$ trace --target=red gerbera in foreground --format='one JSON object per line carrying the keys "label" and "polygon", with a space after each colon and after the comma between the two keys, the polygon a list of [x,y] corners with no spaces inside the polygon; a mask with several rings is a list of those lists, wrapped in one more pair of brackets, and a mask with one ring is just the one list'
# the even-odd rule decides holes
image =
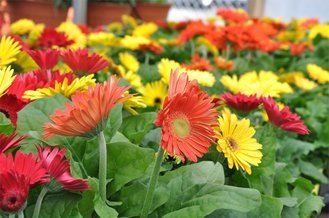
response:
{"label": "red gerbera in foreground", "polygon": [[56,147],[51,150],[51,147],[46,147],[46,148],[42,150],[41,146],[37,146],[38,150],[40,159],[43,163],[44,168],[47,169],[48,173],[60,183],[64,189],[74,191],[78,191],[89,190],[89,186],[87,181],[80,179],[73,178],[70,172],[70,165],[68,161],[69,160],[62,160],[65,156],[66,151],[65,149],[61,149],[61,150],[57,147]]}
{"label": "red gerbera in foreground", "polygon": [[116,80],[113,75],[108,81],[103,84],[97,84],[94,88],[90,87],[86,92],[78,92],[72,96],[72,104],[66,103],[65,105],[66,111],[56,110],[54,115],[50,116],[50,119],[55,123],[46,123],[44,127],[44,135],[46,139],[56,134],[66,136],[82,136],[91,137],[96,135],[103,130],[106,126],[108,114],[115,105],[132,96],[130,95],[123,96],[124,92],[130,88],[128,87],[119,87],[119,80]]}
{"label": "red gerbera in foreground", "polygon": [[250,96],[243,94],[239,93],[235,95],[233,95],[229,93],[225,93],[220,96],[228,106],[237,110],[244,111],[250,111],[256,109],[262,102],[262,100],[255,95],[250,95]]}
{"label": "red gerbera in foreground", "polygon": [[28,136],[24,135],[20,137],[16,138],[17,134],[16,131],[9,136],[4,134],[0,134],[0,154],[6,152],[8,149],[13,148],[19,146],[20,142]]}
{"label": "red gerbera in foreground", "polygon": [[264,107],[268,116],[269,121],[273,124],[279,127],[284,130],[291,132],[293,132],[304,135],[309,134],[309,130],[304,124],[304,123],[297,114],[291,113],[291,112],[288,106],[286,106],[281,110],[280,111],[279,107],[275,101],[275,100],[270,97],[265,98],[264,96],[262,99]]}
{"label": "red gerbera in foreground", "polygon": [[96,53],[92,53],[91,55],[88,54],[88,50],[86,47],[86,49],[70,50],[63,52],[62,57],[65,63],[74,71],[78,72],[91,73],[95,73],[103,69],[109,65],[109,62]]}
{"label": "red gerbera in foreground", "polygon": [[4,113],[7,118],[11,120],[12,124],[16,127],[17,117],[17,113],[26,106],[27,103],[19,99],[14,95],[10,94],[7,94],[0,97],[0,112]]}
{"label": "red gerbera in foreground", "polygon": [[47,48],[51,48],[54,46],[65,47],[70,45],[75,42],[73,40],[69,40],[67,36],[64,33],[58,32],[54,29],[52,28],[45,28],[44,30],[38,39],[38,41],[39,45]]}
{"label": "red gerbera in foreground", "polygon": [[177,72],[173,72],[171,76],[169,95],[165,100],[163,109],[158,114],[155,124],[162,127],[162,137],[160,146],[172,156],[177,155],[184,161],[185,160],[184,156],[189,160],[196,162],[198,157],[202,157],[207,151],[214,139],[214,133],[213,128],[216,124],[217,111],[213,108],[214,104],[209,96],[205,92],[201,92],[195,81],[189,82],[186,74],[184,73],[177,78]]}
{"label": "red gerbera in foreground", "polygon": [[48,69],[52,69],[57,63],[59,59],[59,51],[54,49],[47,49],[43,50],[28,50],[27,52],[38,65],[41,69],[45,70]]}
{"label": "red gerbera in foreground", "polygon": [[42,163],[37,161],[37,156],[32,156],[32,154],[24,154],[18,151],[15,156],[15,160],[11,153],[7,156],[4,154],[0,154],[0,210],[7,212],[16,212],[21,209],[25,202],[30,188],[38,184],[44,183],[50,181],[46,176],[46,170],[42,167]]}

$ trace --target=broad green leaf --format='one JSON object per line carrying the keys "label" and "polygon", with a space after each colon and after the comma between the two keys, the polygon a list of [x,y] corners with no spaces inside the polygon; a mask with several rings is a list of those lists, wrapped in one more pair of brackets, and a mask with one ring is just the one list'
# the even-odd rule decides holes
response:
{"label": "broad green leaf", "polygon": [[155,112],[146,112],[148,113],[143,113],[135,116],[131,116],[124,118],[120,131],[121,132],[132,142],[136,144],[140,144],[142,140],[145,135],[151,128],[156,117],[157,116]]}
{"label": "broad green leaf", "polygon": [[154,159],[155,155],[153,149],[145,148],[138,147],[138,146],[128,142],[119,142],[115,143],[108,144],[107,149],[108,153],[107,172],[107,179],[114,178],[110,185],[110,193],[113,193],[117,191],[124,185],[129,182],[142,176],[145,172]]}
{"label": "broad green leaf", "polygon": [[[55,218],[70,217],[82,217],[80,213],[77,210],[78,203],[81,198],[81,196],[80,195],[68,192],[59,192],[61,193],[51,194],[47,194],[42,203],[41,209],[40,212],[39,217]],[[32,217],[33,212],[34,208],[34,205],[28,207],[25,211],[25,216],[28,217]]]}
{"label": "broad green leaf", "polygon": [[103,201],[99,195],[96,195],[94,199],[94,205],[96,213],[100,216],[98,217],[109,217],[113,218],[118,216],[118,214],[115,209],[114,209],[109,206]]}
{"label": "broad green leaf", "polygon": [[307,218],[320,214],[321,210],[324,205],[322,197],[311,195],[310,195],[303,201],[299,208],[299,214],[300,218]]}
{"label": "broad green leaf", "polygon": [[287,166],[287,164],[283,163],[275,163],[275,169],[274,184],[273,195],[277,197],[290,197],[290,191],[289,186],[290,188],[290,183],[292,183],[295,181],[295,177],[292,176],[292,174]]}
{"label": "broad green leaf", "polygon": [[1,134],[10,135],[13,133],[14,129],[14,127],[10,120],[11,119],[9,119],[5,116],[6,115],[0,112],[0,132]]}
{"label": "broad green leaf", "polygon": [[311,163],[310,162],[300,161],[299,160],[299,164],[300,170],[303,174],[308,176],[322,183],[328,183],[328,179],[320,172],[320,169],[319,169]]}
{"label": "broad green leaf", "polygon": [[284,138],[280,140],[280,146],[278,150],[278,159],[283,162],[290,163],[292,160],[301,158],[303,156],[309,155],[310,151],[314,150],[314,147],[312,143],[310,143],[295,139],[286,137],[284,137]]}

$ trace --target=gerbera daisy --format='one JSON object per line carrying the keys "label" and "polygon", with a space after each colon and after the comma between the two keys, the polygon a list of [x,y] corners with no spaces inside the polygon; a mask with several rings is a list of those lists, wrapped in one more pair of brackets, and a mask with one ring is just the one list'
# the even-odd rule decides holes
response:
{"label": "gerbera daisy", "polygon": [[0,112],[4,113],[5,116],[9,119],[10,119],[13,125],[16,126],[17,118],[17,113],[26,106],[27,102],[25,102],[19,99],[14,95],[10,94],[7,94],[0,97]]}
{"label": "gerbera daisy", "polygon": [[305,126],[303,121],[302,121],[300,116],[291,112],[288,106],[286,106],[282,109],[280,110],[278,105],[273,98],[269,97],[265,98],[264,96],[262,99],[264,107],[266,111],[269,121],[276,126],[286,131],[293,132],[304,135],[309,133],[309,129]]}
{"label": "gerbera daisy", "polygon": [[106,126],[108,115],[111,110],[114,106],[130,97],[130,95],[122,96],[130,87],[119,87],[119,82],[113,75],[108,81],[103,84],[97,84],[94,88],[90,87],[86,92],[78,92],[72,96],[72,104],[67,103],[65,106],[66,110],[55,110],[55,114],[49,117],[55,123],[46,123],[44,127],[44,135],[46,139],[56,134],[66,136],[82,136],[91,137],[96,135],[103,130]]}
{"label": "gerbera daisy", "polygon": [[52,69],[57,63],[59,59],[59,51],[54,49],[46,49],[44,50],[28,50],[27,52],[33,59],[38,65],[41,69],[45,70],[48,69]]}
{"label": "gerbera daisy", "polygon": [[19,146],[19,145],[21,142],[23,140],[28,137],[25,135],[22,136],[17,138],[17,133],[15,132],[9,136],[4,134],[0,134],[0,154],[3,153],[12,148]]}
{"label": "gerbera daisy", "polygon": [[[144,102],[142,96],[134,96],[134,95],[130,97],[123,102],[123,108],[127,110],[129,112],[134,115],[136,115],[139,113],[133,108],[146,108],[147,106]],[[129,93],[127,92],[123,95],[128,95]]]}
{"label": "gerbera daisy", "polygon": [[96,53],[88,54],[88,49],[79,49],[77,50],[69,50],[62,53],[62,57],[65,63],[74,71],[79,74],[80,73],[95,73],[103,69],[109,65],[109,62],[106,60],[101,56]]}
{"label": "gerbera daisy", "polygon": [[237,23],[242,23],[248,20],[249,19],[249,15],[243,10],[239,9],[225,8],[221,8],[215,13],[220,16],[226,21]]}
{"label": "gerbera daisy", "polygon": [[325,70],[317,65],[313,64],[308,64],[307,67],[307,71],[311,78],[322,84],[329,82],[329,71]]}
{"label": "gerbera daisy", "polygon": [[14,74],[14,70],[9,66],[8,67],[4,67],[0,69],[0,97],[4,95],[7,91],[7,90],[11,85],[15,78]]}
{"label": "gerbera daisy", "polygon": [[7,65],[15,61],[16,60],[15,56],[20,52],[21,47],[19,44],[19,42],[14,41],[14,39],[8,36],[2,36],[0,42],[0,67],[3,66]]}
{"label": "gerbera daisy", "polygon": [[214,68],[211,65],[209,60],[201,58],[198,54],[195,54],[194,56],[193,54],[190,64],[182,64],[181,66],[189,70],[193,70],[208,71],[212,70]]}
{"label": "gerbera daisy", "polygon": [[147,106],[156,106],[160,108],[161,108],[164,102],[165,98],[168,94],[167,87],[162,81],[156,81],[154,82],[148,83],[143,87],[139,88],[138,91],[139,92],[142,94],[143,100]]}
{"label": "gerbera daisy", "polygon": [[139,63],[137,59],[131,54],[127,52],[122,52],[120,53],[119,54],[119,59],[121,63],[125,68],[134,73],[136,73],[138,71],[139,67]]}
{"label": "gerbera daisy", "polygon": [[257,165],[261,163],[262,153],[258,150],[262,148],[262,145],[256,142],[258,141],[253,137],[255,133],[255,128],[250,127],[250,123],[249,119],[245,119],[239,120],[236,115],[231,113],[228,109],[224,109],[222,115],[218,120],[220,126],[215,128],[216,136],[217,140],[217,149],[219,152],[223,152],[228,161],[228,165],[231,170],[235,166],[237,170],[241,167],[244,170],[249,174],[251,174],[251,165],[259,166]]}
{"label": "gerbera daisy", "polygon": [[214,62],[217,67],[224,70],[230,70],[230,71],[234,69],[234,65],[233,61],[227,60],[221,57],[216,57],[215,59],[214,57]]}
{"label": "gerbera daisy", "polygon": [[37,161],[38,157],[31,154],[24,154],[19,151],[17,151],[14,158],[13,158],[12,154],[6,155],[0,152],[0,210],[7,212],[17,212],[24,205],[30,188],[38,184],[44,183],[49,181],[49,178],[47,178],[46,170],[42,166],[42,162]]}
{"label": "gerbera daisy", "polygon": [[163,82],[166,82],[164,83],[169,84],[171,70],[174,69],[178,69],[180,68],[180,64],[178,62],[164,58],[163,57],[159,63],[158,62],[157,68],[158,66],[158,71],[159,73],[162,77]]}
{"label": "gerbera daisy", "polygon": [[31,100],[34,100],[43,98],[55,95],[59,93],[69,98],[70,97],[78,91],[85,91],[89,88],[87,87],[92,87],[96,85],[95,81],[97,81],[92,77],[95,75],[91,74],[93,75],[84,76],[80,78],[76,78],[72,81],[70,83],[68,78],[66,78],[61,82],[55,81],[55,83],[54,87],[40,88],[36,90],[28,90],[24,92],[23,98]]}
{"label": "gerbera daisy", "polygon": [[52,28],[44,28],[44,29],[41,35],[39,36],[38,41],[39,45],[46,48],[51,48],[55,46],[62,47],[66,47],[70,45],[75,42],[73,40],[69,40],[67,36],[63,33],[59,32]]}
{"label": "gerbera daisy", "polygon": [[[178,77],[172,75],[170,92],[172,95],[166,98],[163,108],[158,114],[155,124],[162,127],[161,133],[162,137],[160,144],[162,148],[172,156],[177,155],[184,162],[185,157],[189,160],[196,162],[198,157],[202,157],[204,153],[206,153],[214,138],[213,126],[216,125],[216,120],[217,112],[213,107],[212,99],[204,92],[200,92],[199,88],[190,83],[179,83],[187,78],[186,74],[182,74]],[[177,74],[175,72],[171,75]]]}
{"label": "gerbera daisy", "polygon": [[250,96],[239,93],[235,95],[233,95],[229,93],[225,93],[220,96],[228,106],[237,110],[244,111],[250,111],[256,109],[262,102],[262,100],[255,95],[250,95]]}
{"label": "gerbera daisy", "polygon": [[60,149],[57,147],[53,148],[49,147],[49,146],[43,149],[42,149],[41,145],[37,147],[40,160],[43,164],[43,166],[47,171],[50,175],[52,177],[58,181],[64,189],[72,191],[78,191],[89,190],[89,185],[87,181],[80,179],[75,178],[71,176],[70,169],[70,165],[68,160],[63,160],[65,156],[66,150],[64,149]]}
{"label": "gerbera daisy", "polygon": [[27,34],[35,27],[35,23],[32,20],[28,19],[21,19],[11,24],[10,27],[11,32],[18,35],[23,35]]}

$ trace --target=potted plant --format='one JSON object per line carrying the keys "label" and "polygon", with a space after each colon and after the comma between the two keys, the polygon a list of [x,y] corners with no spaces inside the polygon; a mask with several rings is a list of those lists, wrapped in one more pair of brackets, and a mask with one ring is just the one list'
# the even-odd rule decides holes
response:
{"label": "potted plant", "polygon": [[141,19],[145,21],[151,21],[164,20],[167,18],[168,12],[170,8],[170,4],[168,4],[167,0],[137,0],[136,2],[136,6],[135,10],[132,11],[132,16]]}

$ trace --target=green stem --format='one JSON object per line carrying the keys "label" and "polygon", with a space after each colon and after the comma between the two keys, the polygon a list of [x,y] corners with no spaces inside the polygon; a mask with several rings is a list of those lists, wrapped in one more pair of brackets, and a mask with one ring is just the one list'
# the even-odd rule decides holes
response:
{"label": "green stem", "polygon": [[34,210],[33,215],[32,217],[34,218],[38,218],[39,216],[40,211],[42,202],[47,192],[48,191],[46,187],[44,186],[41,191],[38,197]]}
{"label": "green stem", "polygon": [[15,218],[16,216],[16,214],[10,214],[9,213],[8,218]]}
{"label": "green stem", "polygon": [[107,173],[107,147],[105,138],[104,133],[102,130],[98,135],[99,149],[99,189],[100,195],[103,201],[105,202],[106,200],[106,187],[107,183],[106,179]]}
{"label": "green stem", "polygon": [[195,46],[192,38],[190,41],[191,53],[191,58],[195,53]]}
{"label": "green stem", "polygon": [[24,218],[24,214],[22,209],[21,211],[18,212],[18,218]]}
{"label": "green stem", "polygon": [[164,150],[163,150],[160,145],[159,148],[156,161],[154,166],[152,174],[150,179],[149,182],[146,195],[143,206],[141,214],[141,218],[146,218],[148,215],[153,200],[155,188],[158,180],[160,168],[164,153]]}

